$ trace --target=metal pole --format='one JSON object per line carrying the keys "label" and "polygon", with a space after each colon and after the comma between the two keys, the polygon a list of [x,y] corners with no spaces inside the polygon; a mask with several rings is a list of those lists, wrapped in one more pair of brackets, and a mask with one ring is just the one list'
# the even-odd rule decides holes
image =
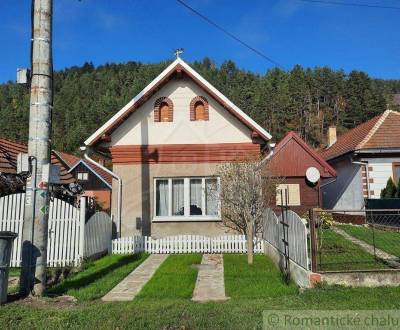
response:
{"label": "metal pole", "polygon": [[[32,52],[31,59],[32,71],[31,86],[29,132],[28,155],[35,158],[37,167],[33,180],[27,180],[23,237],[21,283],[21,293],[26,294],[32,293],[36,295],[42,295],[46,285],[47,242],[48,236],[48,223],[49,197],[47,185],[39,184],[42,180],[42,166],[49,164],[51,148],[50,142],[51,132],[51,116],[53,100],[52,34],[52,0],[32,0]],[[34,278],[28,274],[34,274]]]}

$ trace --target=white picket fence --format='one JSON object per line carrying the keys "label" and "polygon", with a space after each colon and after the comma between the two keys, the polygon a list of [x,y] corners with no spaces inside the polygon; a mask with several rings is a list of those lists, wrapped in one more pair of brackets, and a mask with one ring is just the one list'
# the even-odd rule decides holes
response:
{"label": "white picket fence", "polygon": [[[178,235],[176,236],[169,236],[156,239],[146,236],[135,236],[118,238],[112,241],[112,254],[128,254],[140,252],[144,252],[156,254],[205,253],[247,253],[246,238],[244,235],[224,235],[212,237],[196,235]],[[264,253],[264,244],[263,240],[255,240],[254,253]]]}
{"label": "white picket fence", "polygon": [[[294,212],[288,209],[285,214],[285,222],[288,226],[288,238],[287,236],[289,254],[289,258],[305,269],[309,269],[310,265],[309,264],[308,241],[307,239],[308,235],[308,230],[306,225],[306,221]],[[283,215],[281,214],[278,218],[272,209],[267,209],[264,214],[263,231],[263,238],[282,253],[284,253],[283,230],[282,219]]]}
{"label": "white picket fence", "polygon": [[[78,266],[85,257],[89,257],[108,250],[110,245],[112,225],[110,217],[103,212],[95,213],[87,222],[85,218],[86,208],[86,198],[81,198],[81,207],[78,208],[60,199],[55,198],[51,201],[49,211],[47,261],[48,266],[52,267],[61,266]],[[16,232],[18,236],[13,245],[11,260],[11,267],[19,267],[21,262],[22,236],[22,230],[23,226],[25,194],[20,193],[4,196],[0,198],[0,231],[11,231]]]}

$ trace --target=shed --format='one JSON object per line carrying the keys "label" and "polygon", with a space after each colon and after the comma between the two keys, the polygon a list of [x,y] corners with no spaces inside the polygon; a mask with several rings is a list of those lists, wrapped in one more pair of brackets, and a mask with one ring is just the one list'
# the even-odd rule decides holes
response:
{"label": "shed", "polygon": [[[320,180],[315,184],[308,181],[306,177],[306,172],[308,168],[313,167],[319,171],[321,179],[336,178],[336,171],[295,132],[289,132],[276,146],[273,152],[269,165],[269,169],[273,172],[274,176],[282,177],[283,183],[279,188],[288,191],[290,208],[301,215],[311,208],[318,207],[321,205],[320,198]],[[277,193],[276,204],[280,204],[280,193]]]}

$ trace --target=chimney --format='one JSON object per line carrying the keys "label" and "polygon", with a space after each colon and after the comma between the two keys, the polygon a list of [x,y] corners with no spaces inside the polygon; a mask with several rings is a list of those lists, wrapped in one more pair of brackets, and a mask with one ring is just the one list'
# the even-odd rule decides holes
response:
{"label": "chimney", "polygon": [[103,166],[105,165],[105,162],[104,158],[99,158],[98,163]]}
{"label": "chimney", "polygon": [[336,127],[337,126],[330,126],[328,129],[328,147],[330,147],[334,144],[335,144],[337,140]]}

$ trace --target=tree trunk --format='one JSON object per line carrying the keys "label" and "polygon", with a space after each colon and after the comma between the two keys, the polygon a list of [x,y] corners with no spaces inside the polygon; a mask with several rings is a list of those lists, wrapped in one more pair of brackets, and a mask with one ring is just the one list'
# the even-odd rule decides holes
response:
{"label": "tree trunk", "polygon": [[247,229],[247,256],[248,264],[251,265],[253,264],[253,227],[253,223],[252,221],[248,224]]}

